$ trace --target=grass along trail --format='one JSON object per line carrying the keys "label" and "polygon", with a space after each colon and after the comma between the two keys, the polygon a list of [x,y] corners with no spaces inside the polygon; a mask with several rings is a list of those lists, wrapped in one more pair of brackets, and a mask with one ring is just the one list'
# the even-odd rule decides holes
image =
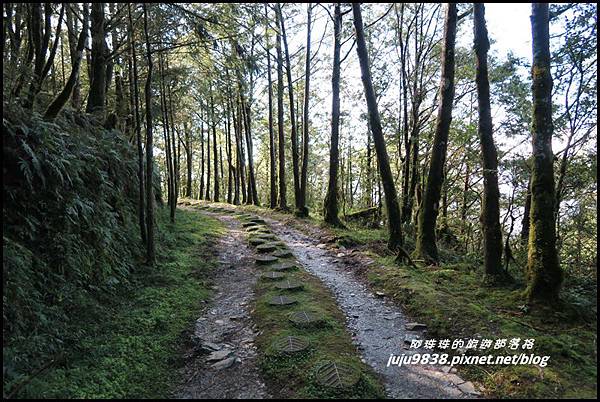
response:
{"label": "grass along trail", "polygon": [[[279,221],[254,214],[235,212],[241,218],[250,243],[260,251],[258,259],[265,274],[279,271],[275,277],[284,272],[285,277],[268,279],[263,274],[256,284],[256,299],[252,316],[258,325],[259,366],[277,397],[337,397],[361,392],[363,396],[386,396],[394,398],[470,398],[480,394],[472,384],[463,380],[449,367],[420,366],[386,367],[391,353],[421,353],[425,350],[408,350],[403,348],[405,338],[425,335],[422,331],[410,331],[405,328],[408,320],[399,308],[372,293],[355,277],[347,272],[346,263],[352,263],[352,256],[348,256],[342,261],[317,238],[308,236]],[[320,384],[320,368],[334,361],[358,375],[360,380],[349,387],[328,387]],[[292,336],[308,341],[309,351],[297,354],[279,353],[276,346],[278,340]],[[301,328],[290,323],[290,313],[307,312],[320,318],[321,325]],[[200,204],[200,208],[209,210],[220,215],[234,213],[231,206],[223,208],[218,204]],[[272,306],[271,301],[280,295],[293,300],[292,307]],[[281,290],[276,283],[301,284],[301,291]],[[265,256],[280,256],[270,265]],[[238,254],[248,252],[244,244],[237,249]],[[285,269],[286,264],[292,265],[292,269]]]}

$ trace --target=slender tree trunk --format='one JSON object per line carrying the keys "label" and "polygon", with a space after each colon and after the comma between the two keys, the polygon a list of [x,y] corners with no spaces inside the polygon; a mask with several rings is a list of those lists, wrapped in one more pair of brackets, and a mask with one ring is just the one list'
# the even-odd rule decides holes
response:
{"label": "slender tree trunk", "polygon": [[284,128],[283,91],[283,69],[280,28],[280,19],[276,17],[277,32],[276,41],[277,63],[277,76],[278,80],[277,91],[278,115],[278,145],[279,167],[279,208],[284,211],[288,210],[287,201],[287,194],[285,171],[285,147]]}
{"label": "slender tree trunk", "polygon": [[207,105],[207,114],[206,112],[207,119],[207,132],[206,155],[206,187],[205,200],[210,202],[210,185],[211,177],[210,154],[210,123],[212,123],[212,117],[209,111],[209,105]]}
{"label": "slender tree trunk", "polygon": [[[163,138],[165,146],[165,161],[167,168],[168,177],[167,182],[167,189],[169,210],[171,211],[175,196],[174,191],[175,184],[174,175],[175,170],[174,165],[174,153],[175,151],[171,145],[171,138],[169,127],[170,126],[169,122],[168,105],[167,103],[164,67],[164,63],[162,54],[159,54],[159,61],[160,87],[161,113],[163,131]],[[174,216],[172,212],[170,212],[170,217],[172,224],[174,221]]]}
{"label": "slender tree trunk", "polygon": [[418,230],[415,254],[429,263],[437,264],[439,260],[435,229],[440,198],[440,194],[443,178],[443,170],[445,163],[449,129],[452,118],[452,110],[454,94],[454,50],[456,34],[457,16],[457,6],[453,3],[448,3],[446,12],[444,45],[442,57],[442,66],[440,90],[441,98],[436,127],[427,182],[418,221]]}
{"label": "slender tree trunk", "polygon": [[[469,226],[471,222],[467,220],[468,204],[468,194],[470,187],[470,180],[471,172],[468,157],[467,155],[465,158],[465,177],[463,186],[462,201],[460,213],[461,222],[462,224],[461,233],[466,234],[468,230]],[[470,152],[470,146],[467,144],[465,151],[468,155]],[[465,250],[468,248],[468,237],[466,237],[467,243],[466,241]]]}
{"label": "slender tree trunk", "polygon": [[69,99],[79,79],[79,72],[85,44],[87,37],[87,28],[89,15],[87,2],[83,4],[83,23],[75,51],[74,59],[72,59],[72,69],[69,77],[63,89],[51,103],[46,110],[44,116],[45,119],[54,119],[60,112]]}
{"label": "slender tree trunk", "polygon": [[253,149],[251,131],[251,110],[248,102],[242,94],[241,99],[241,105],[242,115],[244,123],[246,143],[248,155],[248,171],[249,175],[248,182],[248,204],[253,204],[258,206],[259,204],[254,168]]}
{"label": "slender tree trunk", "polygon": [[553,165],[554,155],[551,147],[553,130],[552,113],[552,91],[553,83],[551,74],[549,42],[549,12],[547,3],[533,3],[531,17],[533,44],[532,84],[533,98],[533,116],[532,127],[533,163],[531,183],[531,211],[528,253],[528,286],[526,292],[530,300],[542,300],[555,302],[558,298],[564,274],[560,266],[556,246],[556,231],[554,215],[556,199]]}
{"label": "slender tree trunk", "polygon": [[284,20],[281,9],[280,3],[278,3],[276,8],[280,22],[281,36],[283,42],[286,62],[286,71],[288,87],[290,116],[291,132],[292,162],[293,166],[294,190],[296,211],[300,211],[302,206],[298,203],[301,201],[300,190],[300,182],[299,163],[298,146],[297,129],[295,113],[295,108],[293,92],[293,87],[291,71],[291,65]]}
{"label": "slender tree trunk", "polygon": [[[53,66],[56,53],[61,35],[62,22],[65,8],[64,4],[62,5],[58,20],[57,27],[55,34],[55,39],[50,51],[48,59],[46,61],[46,53],[48,49],[52,29],[51,24],[52,11],[51,3],[44,3],[45,14],[44,35],[41,44],[36,44],[36,53],[34,75],[30,84],[29,92],[23,107],[32,108],[34,104],[36,96],[40,91],[44,81]],[[40,23],[40,31],[41,29],[41,20]],[[37,7],[39,11],[39,4]]]}
{"label": "slender tree trunk", "polygon": [[131,10],[131,6],[128,2],[128,15],[129,29],[130,49],[132,62],[134,102],[135,122],[135,128],[137,144],[138,158],[138,179],[140,192],[139,203],[139,222],[142,240],[145,244],[147,235],[144,210],[145,206],[144,199],[145,186],[144,179],[144,169],[143,154],[141,132],[140,101],[139,103],[139,89],[138,84],[139,80],[137,66],[137,58],[135,46],[135,34]]}
{"label": "slender tree trunk", "polygon": [[201,170],[200,176],[199,195],[199,199],[202,199],[204,195],[204,173],[205,175],[204,169],[205,165],[204,146],[204,123],[202,120],[202,105],[200,105],[200,136],[201,158],[200,162]]}
{"label": "slender tree trunk", "polygon": [[188,127],[186,122],[184,125],[185,142],[186,160],[187,175],[186,188],[186,197],[190,198],[192,195],[192,149],[190,128]]}
{"label": "slender tree trunk", "polygon": [[[66,9],[67,24],[68,30],[68,37],[70,53],[71,63],[72,67],[75,63],[78,56],[80,60],[79,63],[81,63],[82,53],[77,52],[78,42],[75,32],[77,31],[78,19],[74,17],[71,7],[67,6]],[[78,73],[77,78],[72,90],[71,103],[74,109],[79,109],[81,103],[80,82]],[[87,7],[87,3],[85,3],[83,7]],[[86,31],[86,41],[87,39],[87,29]]]}
{"label": "slender tree trunk", "polygon": [[[31,62],[33,61],[34,53],[34,41],[32,36],[36,29],[32,24],[32,18],[30,18],[31,9],[32,5],[28,4],[24,4],[23,6],[27,10],[26,15],[28,40],[27,41],[27,51],[25,59],[20,69],[20,73],[14,86],[12,92],[12,97],[19,97],[23,86],[28,75],[30,70]],[[15,58],[15,64],[18,60]]]}
{"label": "slender tree trunk", "polygon": [[269,143],[270,165],[270,208],[273,209],[277,207],[277,193],[276,160],[275,140],[274,136],[273,117],[273,95],[271,69],[271,60],[269,48],[268,21],[268,16],[267,5],[265,2],[265,19],[266,23],[265,32],[265,42],[267,61],[268,93],[268,105]]}
{"label": "slender tree trunk", "polygon": [[214,183],[213,200],[218,203],[220,199],[220,193],[218,165],[217,142],[216,127],[216,123],[214,102],[212,88],[211,86],[210,96],[211,108],[211,123],[213,135],[213,152],[214,174]]}
{"label": "slender tree trunk", "polygon": [[226,112],[226,128],[225,126],[226,142],[227,163],[228,169],[227,194],[227,203],[231,204],[233,197],[232,191],[233,187],[233,172],[232,159],[231,134],[231,124],[229,102],[227,99],[223,107]]}
{"label": "slender tree trunk", "polygon": [[[404,10],[405,4],[402,2],[400,16],[398,16],[398,25],[400,28],[399,38],[401,55],[401,65],[402,69],[401,78],[402,93],[403,121],[403,132],[405,151],[402,176],[402,210],[401,208],[402,222],[405,223],[410,222],[411,208],[409,208],[409,200],[413,195],[409,193],[410,174],[411,152],[411,148],[409,140],[408,109],[408,82],[406,60],[406,52],[402,29],[404,22]],[[407,42],[409,37],[409,32],[407,28]]]}
{"label": "slender tree trunk", "polygon": [[240,203],[240,158],[238,144],[238,131],[233,102],[230,97],[230,104],[232,115],[232,121],[234,129],[236,155],[234,173],[234,197],[233,201],[234,205],[239,205]]}
{"label": "slender tree trunk", "polygon": [[477,60],[476,73],[476,78],[478,97],[478,105],[479,123],[478,127],[482,157],[484,184],[484,191],[482,203],[481,218],[483,235],[484,255],[484,269],[486,278],[493,282],[499,279],[505,279],[506,274],[502,266],[502,235],[500,223],[500,194],[498,184],[498,170],[497,153],[493,138],[493,131],[490,100],[490,88],[488,76],[487,53],[489,49],[489,42],[485,18],[485,6],[481,3],[474,3],[474,46]]}
{"label": "slender tree trunk", "polygon": [[522,244],[527,245],[529,238],[530,219],[531,197],[531,177],[530,175],[527,187],[526,198],[524,208],[524,212],[522,221],[521,236],[521,240]]}
{"label": "slender tree trunk", "polygon": [[[168,96],[168,106],[165,102],[166,117],[168,121],[167,135],[171,142],[172,156],[172,167],[173,171],[172,180],[172,202],[170,206],[170,214],[171,222],[174,223],[179,190],[179,181],[180,163],[179,161],[180,157],[179,146],[176,142],[175,135],[176,135],[175,130],[176,129],[173,115],[174,111],[172,100],[171,83],[171,79],[169,79],[169,85],[167,85],[166,96]],[[169,70],[168,59],[168,53],[165,62],[165,67],[167,71]]]}
{"label": "slender tree trunk", "polygon": [[298,203],[299,207],[299,216],[304,217],[308,217],[309,211],[306,205],[307,189],[308,151],[309,153],[309,107],[310,85],[310,74],[311,42],[311,30],[312,8],[312,3],[309,3],[307,7],[307,41],[306,50],[305,73],[304,103],[303,110],[303,143],[302,164],[300,190],[300,199]]}
{"label": "slender tree trunk", "polygon": [[368,124],[367,136],[366,169],[365,187],[366,191],[365,192],[367,196],[366,204],[367,208],[371,208],[373,205],[372,201],[373,199],[373,182],[372,159],[372,151],[371,138],[372,136],[371,131],[370,124]]}
{"label": "slender tree trunk", "polygon": [[338,215],[338,180],[339,158],[339,136],[340,114],[340,54],[341,44],[342,16],[340,8],[340,3],[334,3],[334,50],[332,80],[332,110],[331,131],[328,188],[324,203],[324,221],[334,226],[343,227]]}
{"label": "slender tree trunk", "polygon": [[[110,58],[110,53],[109,49],[106,44],[104,50],[106,63],[105,78],[105,93],[108,94],[114,73],[114,62],[112,58]],[[109,13],[108,20],[110,20],[115,16],[116,12],[115,7],[115,3],[112,2],[108,3]],[[116,38],[114,25],[113,23],[113,27],[110,31],[110,36],[112,45],[114,49],[116,42]],[[107,107],[108,101],[108,96],[106,95],[105,100],[105,107]]]}
{"label": "slender tree trunk", "polygon": [[246,179],[245,161],[244,144],[243,121],[242,109],[240,104],[239,97],[236,100],[237,117],[236,124],[236,139],[237,149],[239,157],[239,164],[240,186],[242,194],[242,203],[247,205],[250,194],[247,194]]}
{"label": "slender tree trunk", "polygon": [[154,211],[153,176],[153,146],[152,129],[153,125],[152,110],[151,86],[152,78],[152,62],[150,41],[148,33],[148,26],[147,7],[144,2],[142,5],[144,14],[144,30],[147,54],[147,61],[148,69],[145,90],[146,116],[146,203],[147,209],[146,218],[147,238],[146,249],[147,263],[153,267],[155,260],[154,229]]}
{"label": "slender tree trunk", "polygon": [[399,209],[396,191],[390,166],[378,111],[376,97],[371,78],[368,56],[368,52],[366,46],[360,7],[359,3],[353,3],[352,5],[356,35],[357,51],[361,69],[361,76],[365,93],[369,115],[369,119],[375,145],[380,173],[385,195],[388,218],[389,237],[388,246],[391,250],[402,250],[403,240]]}

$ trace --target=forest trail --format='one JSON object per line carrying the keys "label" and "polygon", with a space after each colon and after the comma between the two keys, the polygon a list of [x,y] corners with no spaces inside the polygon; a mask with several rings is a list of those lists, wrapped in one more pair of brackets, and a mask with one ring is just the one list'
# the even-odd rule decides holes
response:
{"label": "forest trail", "polygon": [[253,253],[246,244],[240,222],[231,216],[210,214],[223,222],[228,232],[221,238],[217,246],[220,266],[213,277],[215,296],[203,315],[197,319],[190,349],[186,353],[187,361],[183,371],[184,383],[176,393],[177,398],[196,399],[254,399],[269,398],[265,385],[260,376],[260,371],[256,366],[257,351],[254,341],[257,330],[251,319],[249,310],[253,297],[253,287],[258,275],[251,258]]}
{"label": "forest trail", "polygon": [[[309,236],[283,222],[258,214],[277,237],[287,245],[303,268],[324,283],[334,295],[339,307],[346,317],[346,326],[363,359],[379,376],[389,398],[471,398],[480,395],[470,382],[466,382],[456,375],[456,370],[446,366],[407,365],[386,367],[391,354],[432,353],[424,349],[407,349],[403,340],[414,336],[425,337],[424,331],[408,331],[404,326],[410,321],[399,307],[372,293],[351,271],[355,266],[373,263],[369,258],[357,252],[339,254],[341,250],[327,247],[323,242],[324,233],[319,234],[320,229],[312,226],[313,235]],[[241,358],[241,362],[234,362],[232,367],[220,370],[202,369],[198,365],[207,367],[211,364],[203,356],[187,368],[188,381],[181,395],[185,397],[215,397],[268,396],[254,362],[257,353],[252,341],[256,332],[247,311],[253,297],[252,288],[259,273],[250,260],[255,254],[246,244],[239,222],[227,213],[202,212],[226,222],[228,230],[219,247],[219,259],[223,266],[215,279],[219,287],[219,292],[213,302],[213,306],[198,320],[196,335],[203,341],[231,343],[235,355]]]}
{"label": "forest trail", "polygon": [[348,328],[363,358],[382,378],[388,398],[430,398],[434,399],[447,398],[462,398],[478,395],[471,383],[466,382],[456,375],[454,371],[446,373],[437,366],[412,365],[397,367],[387,365],[390,355],[425,353],[433,353],[424,349],[404,349],[403,345],[405,337],[419,336],[423,339],[423,331],[407,331],[404,326],[410,321],[398,307],[375,295],[356,277],[351,272],[354,265],[374,263],[369,258],[358,253],[341,253],[329,249],[320,241],[323,237],[309,236],[283,223],[267,217],[263,217],[278,237],[286,243],[298,260],[306,270],[319,278],[334,294],[340,308],[346,315]]}

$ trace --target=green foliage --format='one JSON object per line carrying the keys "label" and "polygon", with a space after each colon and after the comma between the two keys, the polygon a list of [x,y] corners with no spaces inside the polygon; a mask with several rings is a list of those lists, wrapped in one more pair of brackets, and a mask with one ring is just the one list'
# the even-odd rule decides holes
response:
{"label": "green foliage", "polygon": [[136,217],[137,183],[135,171],[135,152],[122,132],[105,130],[100,124],[83,115],[69,112],[53,122],[44,121],[37,113],[27,114],[19,108],[5,108],[3,117],[3,179],[4,183],[3,246],[3,320],[5,384],[14,384],[52,359],[59,357],[68,343],[66,329],[71,321],[80,319],[91,300],[101,300],[129,283],[129,275],[139,257],[140,244]]}
{"label": "green foliage", "polygon": [[204,217],[197,213],[183,210],[178,211],[177,223],[173,226],[168,224],[168,210],[162,210],[158,215],[160,227],[167,229],[159,231],[157,240],[159,245],[157,264],[154,268],[140,267],[130,277],[131,286],[113,294],[112,298],[98,302],[90,298],[82,300],[87,313],[68,326],[69,338],[73,341],[63,361],[36,377],[19,393],[18,397],[48,398],[167,398],[178,380],[176,368],[182,365],[180,353],[191,323],[198,314],[199,302],[208,298],[210,294],[206,278],[215,265],[215,258],[208,258],[214,239],[220,234],[221,226],[217,220]]}

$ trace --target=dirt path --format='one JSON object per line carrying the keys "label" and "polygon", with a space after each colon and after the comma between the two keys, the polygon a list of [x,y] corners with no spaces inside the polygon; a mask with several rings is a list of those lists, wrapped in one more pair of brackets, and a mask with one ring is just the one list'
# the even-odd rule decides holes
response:
{"label": "dirt path", "polygon": [[[408,353],[428,353],[424,350],[403,350],[403,343],[406,336],[418,335],[420,333],[404,329],[408,319],[398,307],[371,293],[362,282],[350,272],[353,255],[340,259],[331,251],[326,249],[317,236],[308,236],[286,224],[264,216],[265,221],[270,225],[272,230],[281,240],[285,242],[305,269],[319,278],[333,291],[340,307],[347,317],[347,324],[364,359],[382,378],[389,398],[469,398],[477,394],[471,383],[464,381],[446,367],[443,371],[439,366],[418,366],[412,365],[399,367],[395,366],[387,367],[387,363],[391,353],[397,354]],[[364,256],[357,257],[364,263],[369,259]]]}
{"label": "dirt path", "polygon": [[[426,350],[410,350],[403,348],[405,338],[425,334],[417,331],[410,331],[405,328],[408,320],[399,307],[374,294],[352,272],[353,267],[374,263],[371,259],[359,253],[345,253],[344,258],[335,254],[340,250],[330,250],[322,243],[322,235],[318,228],[310,227],[310,237],[286,223],[275,220],[267,216],[261,216],[279,239],[285,243],[306,270],[321,280],[334,294],[340,308],[348,318],[346,323],[363,358],[381,377],[389,398],[470,398],[478,395],[472,384],[463,380],[449,367],[416,365],[386,366],[391,354],[432,353]],[[217,293],[206,313],[198,319],[195,334],[195,345],[189,353],[191,357],[184,370],[187,381],[176,396],[184,398],[270,398],[256,363],[257,350],[254,344],[256,329],[251,321],[248,309],[254,296],[252,290],[259,274],[252,260],[254,253],[247,245],[240,223],[233,215],[204,212],[208,215],[216,217],[226,224],[228,231],[217,247],[221,266],[214,278]]]}
{"label": "dirt path", "polygon": [[219,219],[224,223],[228,230],[216,246],[220,264],[213,278],[216,295],[211,304],[197,321],[192,346],[188,352],[186,365],[183,371],[185,382],[175,395],[179,398],[210,399],[253,399],[270,398],[256,363],[257,350],[254,344],[256,330],[250,318],[248,309],[253,299],[253,288],[258,275],[252,260],[253,251],[247,247],[239,221],[231,216],[202,212]]}

